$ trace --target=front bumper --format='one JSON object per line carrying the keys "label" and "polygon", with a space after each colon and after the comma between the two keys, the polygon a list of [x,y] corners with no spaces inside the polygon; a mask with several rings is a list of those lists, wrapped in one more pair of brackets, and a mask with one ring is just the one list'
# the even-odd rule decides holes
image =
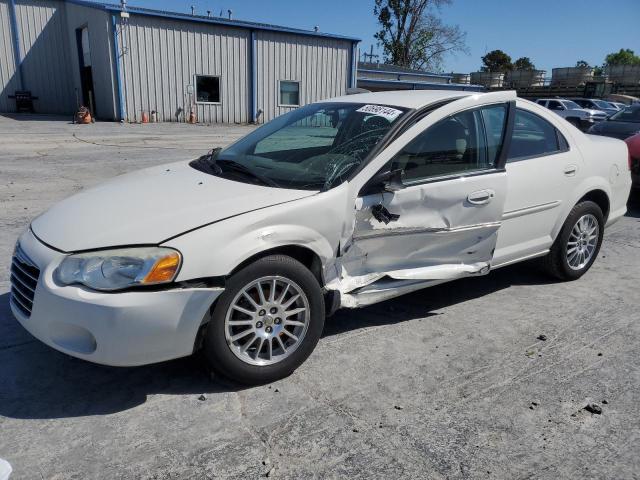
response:
{"label": "front bumper", "polygon": [[11,302],[11,309],[15,317],[27,331],[46,344],[69,355],[100,364],[119,366],[130,366],[154,363],[189,355],[193,352],[196,336],[201,325],[207,319],[210,306],[224,290],[220,288],[180,288],[158,291],[131,291],[116,293],[101,293],[79,286],[60,286],[53,281],[53,272],[65,255],[43,245],[29,230],[22,235],[19,240],[22,250],[41,271],[34,294],[31,315],[27,317],[24,312]]}

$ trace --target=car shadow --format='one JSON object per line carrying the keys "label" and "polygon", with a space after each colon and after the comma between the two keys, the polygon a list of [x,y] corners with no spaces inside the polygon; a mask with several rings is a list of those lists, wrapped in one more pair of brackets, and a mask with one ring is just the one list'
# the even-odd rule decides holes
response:
{"label": "car shadow", "polygon": [[636,189],[631,192],[629,199],[627,203],[627,211],[626,216],[634,218],[640,218],[640,189]]}
{"label": "car shadow", "polygon": [[414,319],[438,315],[437,311],[450,306],[487,295],[504,289],[514,285],[538,285],[554,283],[555,280],[541,272],[533,261],[502,268],[480,278],[465,278],[416,291],[384,302],[356,310],[342,309],[326,320],[323,337],[342,334],[348,331],[363,329],[371,327],[398,323]]}
{"label": "car shadow", "polygon": [[[210,396],[225,392],[239,391],[244,388],[218,378],[213,378],[198,355],[148,366],[125,368],[101,366],[73,358],[49,348],[29,335],[13,317],[9,308],[9,293],[0,295],[0,400],[0,415],[11,418],[28,419],[47,419],[110,414],[127,410],[143,404],[150,394]],[[549,283],[550,279],[526,264],[520,264],[495,271],[481,279],[464,279],[423,290],[356,311],[343,310],[327,320],[323,337],[339,335],[349,331],[403,322],[408,320],[437,315],[434,311],[517,285]]]}

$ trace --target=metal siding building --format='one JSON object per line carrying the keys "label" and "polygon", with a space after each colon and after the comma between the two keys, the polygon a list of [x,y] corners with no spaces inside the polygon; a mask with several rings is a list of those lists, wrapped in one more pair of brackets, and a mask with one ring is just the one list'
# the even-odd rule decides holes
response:
{"label": "metal siding building", "polygon": [[195,101],[194,94],[189,92],[188,85],[194,85],[196,75],[207,75],[220,77],[220,103],[196,103],[198,121],[208,122],[244,123],[250,120],[248,99],[250,95],[248,46],[250,41],[250,31],[243,29],[199,23],[186,24],[182,21],[148,16],[131,15],[119,36],[119,51],[126,52],[122,57],[121,70],[125,111],[129,121],[140,121],[142,111],[157,111],[159,121],[175,121],[187,114]]}
{"label": "metal siding building", "polygon": [[0,110],[5,112],[10,111],[13,101],[9,99],[9,95],[16,91],[21,89],[14,56],[13,31],[11,24],[10,5],[8,0],[0,0]]}
{"label": "metal siding building", "polygon": [[[264,122],[292,109],[293,105],[282,105],[280,86],[284,80],[287,88],[297,88],[298,105],[346,93],[347,88],[355,85],[355,64],[357,39],[264,24],[129,7],[124,14],[122,6],[76,0],[0,0],[0,111],[13,111],[15,103],[8,97],[18,90],[27,90],[37,97],[33,104],[38,113],[71,113],[82,103],[93,108],[97,118],[141,122],[143,112],[157,111],[158,121],[187,121],[192,108],[199,122],[216,123]],[[205,102],[198,91],[196,76],[216,85],[214,100]]]}
{"label": "metal siding building", "polygon": [[350,84],[350,56],[352,52],[350,43],[329,38],[309,37],[298,37],[294,35],[274,32],[257,32],[255,38],[257,77],[257,105],[259,110],[264,110],[259,120],[268,121],[294,108],[290,106],[283,106],[280,101],[279,88],[279,81],[288,81],[299,82],[300,103],[305,104],[345,94]]}
{"label": "metal siding building", "polygon": [[[93,71],[93,85],[95,96],[95,103],[94,107],[98,117],[106,119],[118,119],[118,98],[115,67],[114,62],[113,40],[110,16],[101,10],[67,2],[66,7],[68,46],[71,54],[70,59],[74,91],[81,91],[81,81],[78,72],[80,68],[80,59],[76,44],[77,40],[77,28],[87,27],[89,33],[88,37]],[[75,96],[73,106],[75,111],[76,103]]]}
{"label": "metal siding building", "polygon": [[70,54],[66,37],[67,28],[64,9],[64,1],[52,1],[44,2],[36,0],[24,0],[15,4],[16,19],[19,32],[22,77],[23,82],[22,89],[32,91],[38,98],[38,111],[42,113],[69,113],[73,112],[74,98],[73,86],[69,81],[71,75],[70,66]]}

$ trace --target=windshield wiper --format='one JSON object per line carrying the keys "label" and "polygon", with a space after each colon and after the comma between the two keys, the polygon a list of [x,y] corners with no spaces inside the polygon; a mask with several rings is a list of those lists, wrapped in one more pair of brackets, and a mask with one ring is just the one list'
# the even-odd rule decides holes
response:
{"label": "windshield wiper", "polygon": [[222,148],[217,148],[210,151],[210,152],[202,156],[191,162],[191,166],[197,169],[202,171],[211,173],[215,175],[219,175],[222,171],[220,167],[216,165],[216,159]]}
{"label": "windshield wiper", "polygon": [[260,184],[273,187],[280,188],[280,186],[274,181],[257,173],[250,169],[245,165],[236,161],[228,159],[219,159],[218,156],[222,149],[218,148],[212,150],[207,154],[200,157],[190,163],[196,169],[219,176],[226,170],[233,171],[244,175],[258,181]]}
{"label": "windshield wiper", "polygon": [[244,174],[257,180],[262,184],[268,186],[279,188],[280,187],[276,182],[269,178],[259,174],[255,172],[243,164],[234,160],[226,159],[215,159],[213,164],[222,170],[227,169]]}

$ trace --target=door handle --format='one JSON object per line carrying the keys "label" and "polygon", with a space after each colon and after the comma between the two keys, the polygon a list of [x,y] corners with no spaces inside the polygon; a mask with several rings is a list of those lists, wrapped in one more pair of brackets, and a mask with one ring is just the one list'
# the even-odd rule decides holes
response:
{"label": "door handle", "polygon": [[484,205],[490,203],[495,195],[495,191],[488,189],[482,190],[471,193],[468,195],[467,200],[470,203],[474,205]]}
{"label": "door handle", "polygon": [[576,174],[578,167],[575,165],[569,165],[564,167],[564,174],[567,176],[573,176]]}

